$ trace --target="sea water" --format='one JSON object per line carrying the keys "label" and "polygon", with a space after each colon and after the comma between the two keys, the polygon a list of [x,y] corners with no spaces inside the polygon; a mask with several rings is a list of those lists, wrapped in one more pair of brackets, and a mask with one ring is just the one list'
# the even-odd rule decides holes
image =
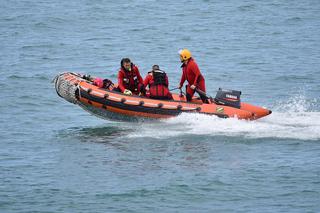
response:
{"label": "sea water", "polygon": [[[319,0],[293,1],[257,1],[253,0],[239,1],[187,1],[124,0],[114,1],[89,0],[73,1],[22,1],[1,1],[0,14],[0,87],[1,91],[0,154],[0,212],[217,212],[320,212],[320,16],[320,4]],[[171,88],[177,87],[181,74],[178,52],[182,48],[190,49],[206,80],[207,94],[214,96],[218,88],[242,90],[242,101],[265,107],[274,111],[271,115],[257,121],[243,121],[196,114],[185,114],[168,120],[132,122],[115,122],[100,119],[58,97],[51,81],[59,72],[70,71],[108,78],[116,82],[121,57],[129,57],[138,65],[144,77],[155,63],[168,73]]]}

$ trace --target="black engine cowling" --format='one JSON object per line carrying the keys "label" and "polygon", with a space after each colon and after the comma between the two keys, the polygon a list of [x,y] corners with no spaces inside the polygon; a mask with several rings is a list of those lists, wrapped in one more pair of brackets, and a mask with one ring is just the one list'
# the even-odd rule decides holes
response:
{"label": "black engine cowling", "polygon": [[234,107],[239,108],[241,107],[241,103],[240,99],[241,91],[231,90],[224,90],[220,88],[218,90],[215,98],[214,99],[217,104],[219,104]]}

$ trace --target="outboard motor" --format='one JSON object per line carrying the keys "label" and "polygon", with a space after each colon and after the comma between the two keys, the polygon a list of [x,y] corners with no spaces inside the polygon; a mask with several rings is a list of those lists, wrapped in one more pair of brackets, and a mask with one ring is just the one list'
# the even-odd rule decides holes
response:
{"label": "outboard motor", "polygon": [[215,98],[214,99],[217,104],[219,104],[233,107],[240,108],[241,103],[240,99],[241,91],[231,90],[224,90],[220,88],[218,90]]}

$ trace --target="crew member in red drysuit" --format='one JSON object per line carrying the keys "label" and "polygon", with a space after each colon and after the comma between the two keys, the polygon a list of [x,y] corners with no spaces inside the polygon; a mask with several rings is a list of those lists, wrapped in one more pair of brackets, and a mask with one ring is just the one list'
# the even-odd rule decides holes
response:
{"label": "crew member in red drysuit", "polygon": [[[188,49],[183,49],[179,51],[180,59],[182,63],[182,74],[179,86],[180,90],[187,79],[188,84],[186,87],[186,97],[188,102],[190,102],[195,92],[197,91],[203,103],[209,103],[208,98],[204,95],[202,94],[206,92],[205,85],[205,80],[197,64],[192,57],[191,53]],[[200,90],[202,90],[198,92],[196,89]]]}
{"label": "crew member in red drysuit", "polygon": [[165,72],[161,70],[160,69],[158,65],[153,65],[152,70],[149,72],[144,80],[144,87],[145,89],[148,85],[149,87],[149,92],[148,97],[156,99],[169,100],[173,99],[172,95],[169,90],[168,87],[168,78]]}
{"label": "crew member in red drysuit", "polygon": [[121,61],[121,67],[118,73],[118,87],[120,91],[127,95],[133,95],[131,94],[139,95],[141,88],[143,88],[143,80],[140,74],[138,67],[131,62],[129,58],[123,58]]}

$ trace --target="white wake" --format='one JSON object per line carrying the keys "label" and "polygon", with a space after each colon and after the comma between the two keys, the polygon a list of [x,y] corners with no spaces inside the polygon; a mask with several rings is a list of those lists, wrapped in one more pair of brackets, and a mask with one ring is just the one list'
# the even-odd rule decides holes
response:
{"label": "white wake", "polygon": [[198,114],[190,114],[186,113],[174,118],[163,120],[160,122],[142,123],[136,126],[136,130],[129,134],[129,137],[140,137],[165,138],[181,136],[188,134],[197,135],[222,136],[253,138],[283,138],[305,140],[320,140],[320,112],[313,109],[317,107],[317,101],[308,101],[302,96],[296,96],[284,102],[276,103],[274,107],[271,106],[272,114],[264,118],[254,121],[249,121],[233,119],[223,119],[213,116]]}

